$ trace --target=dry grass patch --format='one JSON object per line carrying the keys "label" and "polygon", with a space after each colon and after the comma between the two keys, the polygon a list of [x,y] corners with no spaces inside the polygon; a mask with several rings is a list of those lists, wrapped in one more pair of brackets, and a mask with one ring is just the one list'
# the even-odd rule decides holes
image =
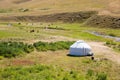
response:
{"label": "dry grass patch", "polygon": [[[95,78],[94,76],[97,76],[97,72],[98,74],[101,73],[106,74],[108,79],[112,80],[116,79],[118,80],[120,77],[119,78],[119,74],[118,70],[120,70],[119,65],[114,63],[109,60],[96,61],[92,61],[90,57],[71,57],[66,55],[70,52],[66,50],[62,51],[58,51],[52,52],[54,51],[42,52],[34,52],[25,56],[17,58],[17,59],[4,60],[2,65],[6,66],[7,63],[11,65],[7,65],[8,66],[19,66],[17,67],[21,66],[25,67],[26,66],[31,66],[29,65],[33,66],[37,64],[38,65],[42,64],[46,65],[50,65],[60,67],[64,69],[70,71],[68,70],[76,71],[87,77],[87,79],[89,78],[90,80],[92,79],[88,76],[90,75]],[[91,74],[91,69],[93,73],[93,75],[91,75]],[[97,59],[98,58],[100,57],[96,55]],[[16,64],[16,62],[21,64],[17,65],[19,64]]]}

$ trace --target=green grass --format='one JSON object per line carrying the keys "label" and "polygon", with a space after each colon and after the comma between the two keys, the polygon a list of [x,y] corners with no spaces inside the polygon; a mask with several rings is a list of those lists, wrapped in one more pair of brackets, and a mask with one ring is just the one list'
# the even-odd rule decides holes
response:
{"label": "green grass", "polygon": [[51,51],[64,50],[68,50],[70,46],[75,42],[73,41],[63,41],[53,42],[47,43],[49,42],[43,42],[39,41],[41,42],[37,42],[33,44],[34,46],[37,50],[38,51],[46,51],[50,50]]}
{"label": "green grass", "polygon": [[19,42],[0,42],[0,56],[3,56],[8,58],[15,57],[24,53],[29,53],[33,51],[34,51],[34,49],[33,45],[23,44],[25,43]]}
{"label": "green grass", "polygon": [[12,9],[0,9],[0,13],[9,13],[13,11]]}
{"label": "green grass", "polygon": [[[36,50],[39,46],[40,50],[40,52],[34,52],[21,57],[13,58],[9,59],[2,57],[0,57],[0,63],[1,67],[0,72],[0,79],[3,80],[9,80],[9,79],[13,80],[20,79],[24,80],[28,79],[31,80],[35,80],[39,79],[44,80],[48,79],[49,80],[75,80],[79,79],[84,80],[119,80],[119,73],[120,75],[119,69],[120,71],[119,65],[112,62],[108,60],[94,61],[93,61],[88,57],[73,57],[67,56],[68,51],[65,51],[66,46],[65,46],[64,50],[63,48],[64,46],[60,43],[56,43],[57,45],[53,44],[55,43],[44,43],[45,46],[38,45],[42,42],[36,42]],[[50,38],[48,37],[55,36],[62,36],[75,39],[81,39],[91,41],[101,41],[105,42],[110,40],[105,38],[100,37],[87,33],[87,31],[94,31],[103,33],[108,34],[113,33],[111,34],[115,34],[115,36],[119,36],[120,33],[118,29],[98,28],[86,26],[82,25],[84,24],[72,23],[64,23],[56,22],[51,24],[54,24],[49,26],[51,28],[47,29],[42,29],[45,27],[52,23],[48,23],[34,23],[33,26],[30,22],[29,24],[25,23],[17,24],[19,23],[12,23],[12,26],[10,27],[7,26],[8,23],[1,23],[0,26],[0,39],[4,39],[5,40],[9,38],[21,38],[25,39],[22,41],[31,40],[48,40],[48,42]],[[48,44],[56,46],[54,47],[48,46],[50,45]],[[51,50],[56,50],[54,51],[50,51],[51,48],[54,48]],[[34,30],[34,32],[30,33],[32,32],[29,31]],[[71,45],[65,44],[64,45],[70,46]],[[17,40],[18,43],[21,40]],[[57,50],[62,50],[60,51],[55,51]],[[62,46],[57,46],[59,45],[57,44],[61,45]],[[60,39],[61,41],[64,39]],[[31,42],[29,43],[33,43],[35,42]],[[41,72],[41,68],[42,66],[42,70]],[[12,47],[15,49],[17,48]],[[42,51],[44,51],[45,49],[45,52]],[[94,56],[97,57],[99,56]],[[37,64],[39,65],[34,65]],[[40,65],[43,64],[45,65]],[[4,67],[6,68],[1,68]],[[57,29],[56,27],[57,25]]]}
{"label": "green grass", "polygon": [[[3,27],[5,28],[4,30],[0,30],[0,38],[3,39],[3,38],[6,39],[11,37],[12,38],[21,38],[25,40],[33,40],[40,39],[38,40],[44,39],[48,39],[48,37],[55,36],[62,36],[72,38],[81,39],[93,41],[107,41],[110,39],[103,38],[99,36],[96,36],[87,32],[88,31],[94,31],[108,35],[113,34],[111,35],[118,36],[120,35],[119,29],[112,29],[104,28],[106,29],[102,28],[96,28],[87,26],[77,23],[65,23],[55,22],[57,23],[52,23],[52,26],[51,23],[22,23],[20,24],[16,23],[12,23],[12,27]],[[1,27],[2,25],[7,26],[7,23],[1,23]],[[45,29],[45,26],[48,26],[48,30]],[[34,30],[34,32],[29,32],[32,30]]]}
{"label": "green grass", "polygon": [[1,70],[0,75],[0,79],[5,80],[12,79],[10,80],[14,80],[18,79],[16,80],[22,80],[20,79],[25,80],[27,79],[32,80],[75,80],[73,79],[78,80],[81,78],[83,80],[85,80],[83,76],[79,73],[75,71],[72,71],[72,74],[70,71],[66,71],[62,69],[55,66],[51,66],[39,65],[34,65],[36,66],[26,67],[12,67],[4,69],[1,69],[0,72]]}
{"label": "green grass", "polygon": [[[117,70],[120,70],[119,65],[115,64],[108,60],[96,61],[96,62],[91,60],[91,59],[84,57],[75,57],[63,56],[63,53],[62,53],[59,55],[53,54],[49,54],[49,55],[46,53],[43,54],[47,56],[41,56],[43,55],[42,53],[36,54],[36,53],[33,55],[31,53],[31,57],[32,56],[38,55],[34,58],[27,58],[30,60],[30,59],[37,62],[37,63],[32,64],[28,65],[21,65],[20,66],[21,62],[17,63],[18,65],[13,64],[11,63],[15,60],[19,60],[19,59],[13,59],[7,62],[7,63],[10,62],[11,64],[11,66],[2,68],[0,68],[0,79],[2,80],[6,80],[10,79],[13,80],[18,79],[27,80],[25,79],[34,80],[53,80],[72,80],[80,80],[78,79],[85,80],[119,80],[119,71]],[[26,59],[28,59],[25,57],[21,58],[20,58],[21,60]],[[35,59],[39,58],[38,59],[38,60]],[[44,61],[41,60],[45,59],[44,60]],[[63,52],[62,50],[61,52]]]}
{"label": "green grass", "polygon": [[66,41],[62,41],[54,42],[55,43],[51,42],[52,43],[43,42],[40,41],[40,42],[33,43],[33,46],[31,43],[31,45],[23,43],[24,42],[0,42],[0,56],[3,56],[8,58],[15,57],[19,55],[22,55],[24,53],[29,53],[34,51],[34,49],[35,47],[37,51],[50,51],[48,50],[52,51],[61,50],[65,50],[69,49],[70,45],[71,45],[75,42],[73,41],[68,41],[64,42]]}
{"label": "green grass", "polygon": [[120,42],[111,41],[107,41],[106,44],[107,46],[113,48],[115,50],[120,52]]}
{"label": "green grass", "polygon": [[[61,68],[57,66],[53,66],[41,65],[33,65],[35,66],[23,67],[10,67],[2,69],[0,69],[0,79],[5,80],[17,80],[15,79],[19,80],[23,79],[22,80],[30,79],[28,80],[84,80],[88,79],[89,76],[89,80],[107,80],[107,75],[103,74],[104,73],[99,73],[96,75],[92,74],[89,70],[88,73],[86,75],[82,75],[80,72],[73,70],[66,70]],[[95,74],[97,73],[93,71]],[[94,79],[93,77],[94,75]]]}

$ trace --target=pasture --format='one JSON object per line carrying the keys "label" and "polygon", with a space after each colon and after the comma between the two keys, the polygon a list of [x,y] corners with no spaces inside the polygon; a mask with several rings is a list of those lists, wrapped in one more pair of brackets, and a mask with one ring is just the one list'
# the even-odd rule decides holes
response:
{"label": "pasture", "polygon": [[[103,38],[98,36],[96,36],[92,34],[88,33],[88,31],[94,31],[99,32],[99,33],[108,35],[112,34],[119,37],[120,33],[119,31],[120,29],[103,28],[92,27],[86,26],[82,24],[76,23],[64,23],[60,22],[52,23],[26,23],[28,22],[24,23],[17,23],[13,22],[15,23],[0,23],[1,24],[0,27],[0,38],[1,42],[3,40],[7,41],[11,40],[16,41],[27,41],[32,43],[33,42],[39,41],[41,40],[43,41],[52,40],[52,39],[56,41],[57,40],[71,40],[82,39],[90,41],[102,41],[104,42],[108,40],[108,39]],[[62,39],[57,39],[57,38],[61,38]]]}
{"label": "pasture", "polygon": [[[106,38],[108,37],[96,36],[90,32],[95,32],[101,35],[107,35],[115,37],[120,37],[120,30],[119,26],[120,18],[119,19],[120,13],[120,1],[118,0],[61,0],[0,0],[0,80],[120,80],[120,42],[116,42],[114,39]],[[94,60],[92,60],[90,56],[82,57],[68,56],[69,52],[69,46],[78,40],[83,40],[90,45],[94,54]]]}
{"label": "pasture", "polygon": [[[104,45],[103,43],[107,41],[111,41],[111,39],[109,39],[98,36],[88,33],[88,31],[94,31],[98,32],[102,34],[107,34],[105,35],[113,34],[119,37],[120,31],[119,33],[119,29],[102,28],[96,27],[85,26],[84,24],[74,23],[61,23],[63,22],[46,23],[40,22],[42,23],[31,23],[23,22],[25,23],[20,22],[18,23],[12,22],[14,23],[0,23],[0,38],[1,42],[7,41],[18,42],[22,42],[28,44],[33,44],[39,41],[46,42],[67,41],[69,41],[84,40],[88,42],[94,51],[96,60],[92,61],[90,57],[76,57],[66,56],[69,52],[69,50],[61,49],[57,48],[59,49],[54,51],[47,50],[49,51],[44,50],[39,52],[35,48],[35,50],[28,54],[17,56],[14,58],[2,58],[1,56],[0,65],[1,69],[0,70],[0,75],[1,73],[0,79],[5,80],[12,79],[10,80],[21,79],[21,78],[24,80],[30,78],[31,80],[35,80],[39,79],[44,80],[56,80],[54,79],[63,80],[75,80],[73,79],[80,80],[78,79],[85,80],[118,80],[120,79],[119,74],[120,67],[119,66],[119,56],[118,53],[109,48],[105,46]],[[118,55],[117,57],[110,58],[114,55],[115,56]],[[113,55],[109,55],[109,54],[113,54]],[[117,63],[114,62],[118,61]],[[104,51],[101,50],[105,49],[104,50]],[[39,45],[38,48],[39,50]]]}

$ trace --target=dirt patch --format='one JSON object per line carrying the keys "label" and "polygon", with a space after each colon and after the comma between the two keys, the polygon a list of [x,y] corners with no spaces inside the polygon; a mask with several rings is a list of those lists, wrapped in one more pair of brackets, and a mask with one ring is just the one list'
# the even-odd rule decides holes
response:
{"label": "dirt patch", "polygon": [[101,56],[102,58],[106,58],[116,63],[120,64],[120,54],[119,54],[110,48],[104,45],[104,43],[100,42],[88,42],[88,43],[92,48],[93,52],[95,55],[96,56]]}
{"label": "dirt patch", "polygon": [[12,61],[12,64],[15,65],[30,65],[34,64],[34,62],[29,60],[24,60],[16,59]]}
{"label": "dirt patch", "polygon": [[43,42],[50,42],[63,41],[77,41],[79,39],[68,38],[70,37],[58,36],[51,36],[45,39],[41,39],[31,40],[23,41],[26,43],[32,44],[36,42],[42,41]]}

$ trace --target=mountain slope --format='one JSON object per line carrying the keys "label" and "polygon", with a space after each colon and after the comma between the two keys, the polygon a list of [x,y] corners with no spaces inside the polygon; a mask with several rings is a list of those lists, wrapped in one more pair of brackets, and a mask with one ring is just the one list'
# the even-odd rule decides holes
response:
{"label": "mountain slope", "polygon": [[[120,5],[119,7],[120,1],[118,0],[63,0],[65,1],[61,0],[0,0],[0,9],[12,9],[13,11],[12,13],[20,15],[26,14],[26,15],[30,14],[28,15],[43,14],[56,13],[71,12],[77,12],[82,10],[86,11],[85,10],[89,11],[87,10],[96,10],[100,12],[100,14],[113,14],[113,13],[118,15],[120,13],[119,9],[120,11]],[[22,8],[24,9],[28,9],[30,10],[25,13],[23,13],[23,14],[18,11],[20,9]]]}

